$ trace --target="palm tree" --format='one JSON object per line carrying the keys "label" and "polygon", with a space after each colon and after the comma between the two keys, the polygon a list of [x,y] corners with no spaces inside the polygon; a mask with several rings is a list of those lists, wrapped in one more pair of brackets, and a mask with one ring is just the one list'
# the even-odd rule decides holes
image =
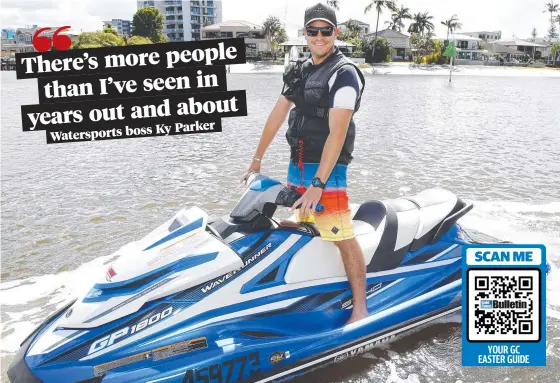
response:
{"label": "palm tree", "polygon": [[272,42],[274,39],[280,32],[283,27],[278,17],[273,16],[269,16],[263,23],[263,34],[265,35],[270,52],[272,49]]}
{"label": "palm tree", "polygon": [[543,13],[550,12],[551,16],[551,25],[553,22],[553,14],[559,12],[560,9],[558,4],[554,4],[554,0],[549,1],[551,2],[545,4],[546,9],[543,12]]}
{"label": "palm tree", "polygon": [[370,0],[371,2],[364,10],[364,14],[366,14],[373,9],[374,5],[377,12],[376,32],[375,37],[376,38],[377,38],[379,18],[384,9],[386,8],[393,12],[396,12],[397,10],[395,2],[391,0]]}
{"label": "palm tree", "polygon": [[357,20],[349,19],[346,26],[347,28],[347,33],[350,35],[356,36],[357,35],[361,32],[361,28],[359,23]]}
{"label": "palm tree", "polygon": [[560,43],[554,43],[550,51],[550,55],[553,59],[553,65],[556,65],[556,59],[557,57],[560,53]]}
{"label": "palm tree", "polygon": [[379,17],[385,7],[395,13],[397,9],[396,6],[395,1],[389,0],[370,0],[371,2],[364,10],[364,14],[366,14],[373,9],[374,5],[377,12],[377,16],[376,29],[373,46],[373,53],[372,58],[375,54],[376,45],[377,39],[378,29]]}
{"label": "palm tree", "polygon": [[460,23],[458,18],[456,14],[454,14],[450,19],[443,21],[441,21],[441,24],[446,26],[447,28],[447,36],[446,40],[449,40],[449,35],[451,32],[451,34],[456,30],[458,30],[462,28],[462,24]]}
{"label": "palm tree", "polygon": [[405,27],[403,20],[407,19],[411,19],[412,17],[409,12],[411,10],[403,5],[401,5],[401,8],[396,10],[391,16],[391,22],[385,22],[389,24],[389,28],[400,31]]}
{"label": "palm tree", "polygon": [[327,0],[327,5],[331,6],[332,7],[337,10],[339,10],[339,0]]}
{"label": "palm tree", "polygon": [[432,20],[434,16],[428,15],[428,11],[424,13],[415,13],[413,17],[413,21],[409,27],[408,32],[411,33],[418,33],[422,35],[424,34],[424,31],[430,32],[435,29],[434,24],[429,20]]}

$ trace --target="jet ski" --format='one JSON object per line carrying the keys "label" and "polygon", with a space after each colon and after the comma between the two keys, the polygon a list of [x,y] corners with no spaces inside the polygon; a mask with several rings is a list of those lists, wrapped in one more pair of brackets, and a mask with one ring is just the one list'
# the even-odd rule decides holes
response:
{"label": "jet ski", "polygon": [[428,189],[415,195],[384,200],[373,200],[351,206],[355,235],[363,250],[367,267],[367,303],[370,317],[346,326],[353,305],[351,291],[338,249],[333,243],[322,240],[316,228],[310,224],[284,226],[273,218],[279,206],[291,207],[300,195],[278,181],[261,174],[253,174],[247,179],[245,191],[230,214],[211,221],[205,211],[196,207],[182,209],[166,222],[143,238],[121,248],[90,290],[47,319],[24,340],[8,371],[11,383],[116,383],[125,382],[198,383],[269,382],[285,380],[328,363],[339,362],[372,349],[388,339],[412,331],[460,310],[462,248],[470,242],[456,222],[474,207],[445,189]]}

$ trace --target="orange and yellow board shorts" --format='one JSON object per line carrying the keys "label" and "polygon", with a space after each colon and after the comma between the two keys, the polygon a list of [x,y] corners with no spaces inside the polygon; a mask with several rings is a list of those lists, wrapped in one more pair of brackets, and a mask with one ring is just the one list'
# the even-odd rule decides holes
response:
{"label": "orange and yellow board shorts", "polygon": [[[320,212],[315,212],[305,217],[299,216],[299,209],[296,210],[296,217],[298,222],[314,223],[319,231],[322,239],[329,241],[339,241],[349,239],[354,237],[351,212],[346,191],[347,185],[346,177],[347,173],[347,165],[337,164],[333,170],[327,182],[319,203],[323,205],[325,209]],[[297,191],[303,194],[311,184],[311,180],[315,177],[319,164],[313,163],[306,163],[298,165],[291,161],[290,162],[287,179],[289,187],[295,187]]]}

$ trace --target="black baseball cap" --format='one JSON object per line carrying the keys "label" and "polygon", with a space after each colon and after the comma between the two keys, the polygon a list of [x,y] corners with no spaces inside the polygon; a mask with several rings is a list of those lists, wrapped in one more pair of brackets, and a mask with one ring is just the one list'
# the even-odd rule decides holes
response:
{"label": "black baseball cap", "polygon": [[305,14],[304,22],[304,26],[307,26],[314,21],[324,21],[330,23],[333,27],[337,28],[337,22],[336,15],[334,9],[326,5],[318,3],[311,7],[306,9]]}

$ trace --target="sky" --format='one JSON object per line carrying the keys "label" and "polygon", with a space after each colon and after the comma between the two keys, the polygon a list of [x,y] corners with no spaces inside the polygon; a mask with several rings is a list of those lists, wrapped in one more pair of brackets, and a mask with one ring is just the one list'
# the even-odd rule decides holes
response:
{"label": "sky", "polygon": [[[411,12],[428,12],[433,15],[436,35],[445,36],[445,28],[440,22],[456,14],[463,25],[462,31],[501,30],[504,39],[514,36],[521,38],[529,37],[533,28],[537,29],[539,37],[543,37],[550,24],[550,13],[544,13],[546,0],[398,0],[397,4],[410,8]],[[0,0],[0,27],[5,28],[15,28],[36,24],[40,27],[70,25],[74,31],[93,31],[102,29],[102,21],[116,18],[131,19],[137,9],[136,0]],[[303,23],[304,9],[317,3],[317,0],[222,0],[223,20],[246,20],[260,25],[269,15],[277,16],[284,22],[289,36],[296,36]],[[371,0],[341,0],[337,17],[340,22],[351,18],[366,22],[375,30],[376,13],[372,12],[364,15],[364,9]],[[380,16],[379,29],[383,29],[386,21],[391,17],[388,11]]]}

